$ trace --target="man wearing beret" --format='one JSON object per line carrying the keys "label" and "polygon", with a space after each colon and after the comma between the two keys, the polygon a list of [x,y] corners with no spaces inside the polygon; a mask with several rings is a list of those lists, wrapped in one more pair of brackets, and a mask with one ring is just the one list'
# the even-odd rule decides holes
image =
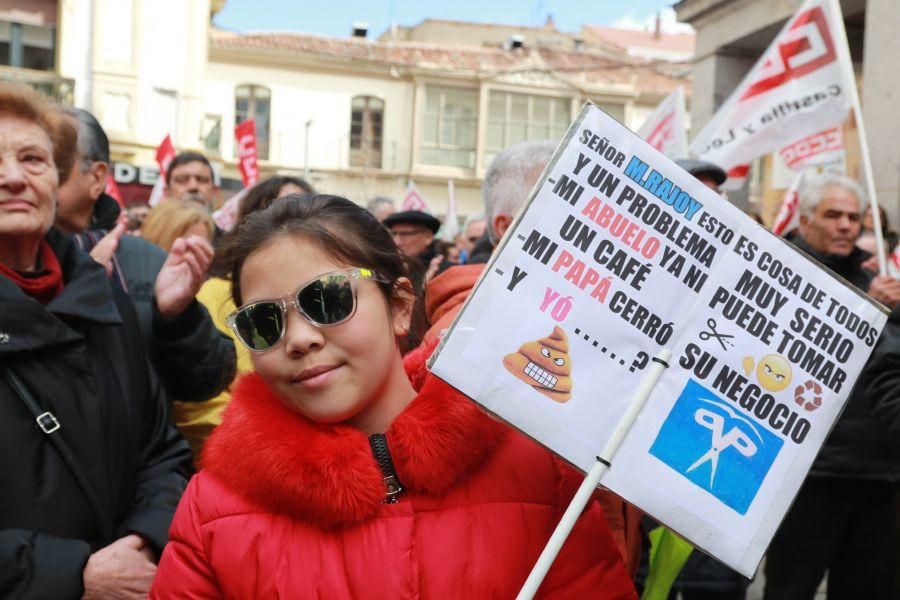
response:
{"label": "man wearing beret", "polygon": [[717,193],[721,193],[720,186],[726,182],[727,174],[724,169],[715,164],[706,161],[690,159],[680,159],[675,161],[680,167],[692,175],[702,183]]}
{"label": "man wearing beret", "polygon": [[[408,210],[394,213],[385,218],[383,223],[389,230],[396,244],[404,254],[421,262],[425,270],[435,266],[438,273],[449,267],[451,263],[440,257],[437,253],[435,236],[441,225],[438,219],[427,213],[415,210]],[[415,281],[416,286],[422,286],[425,281]],[[433,266],[432,262],[440,262]]]}

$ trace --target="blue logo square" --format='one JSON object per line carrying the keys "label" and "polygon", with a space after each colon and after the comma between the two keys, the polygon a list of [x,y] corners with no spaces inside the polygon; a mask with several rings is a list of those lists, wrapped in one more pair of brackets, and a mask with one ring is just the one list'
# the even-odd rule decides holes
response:
{"label": "blue logo square", "polygon": [[695,381],[689,380],[662,426],[650,450],[651,454],[740,514],[745,515],[784,442],[749,416],[740,413],[737,407],[721,399]]}

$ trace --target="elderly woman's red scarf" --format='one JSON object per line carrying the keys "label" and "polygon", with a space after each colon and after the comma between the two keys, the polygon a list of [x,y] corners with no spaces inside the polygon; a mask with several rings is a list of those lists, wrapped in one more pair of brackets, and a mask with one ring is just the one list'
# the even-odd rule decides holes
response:
{"label": "elderly woman's red scarf", "polygon": [[42,304],[47,304],[63,290],[62,271],[60,264],[52,249],[46,240],[42,240],[39,250],[39,263],[40,269],[34,272],[23,272],[12,269],[0,262],[0,274],[10,279],[27,295],[37,300]]}

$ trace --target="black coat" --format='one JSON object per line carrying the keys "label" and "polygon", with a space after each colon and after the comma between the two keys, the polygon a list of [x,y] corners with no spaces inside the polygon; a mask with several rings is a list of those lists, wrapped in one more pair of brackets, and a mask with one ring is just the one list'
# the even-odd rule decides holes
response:
{"label": "black coat", "polygon": [[[217,329],[205,307],[195,300],[179,315],[173,319],[164,318],[156,307],[154,294],[156,278],[168,255],[163,249],[142,238],[126,235],[122,239],[116,252],[115,275],[133,302],[137,313],[139,324],[149,356],[170,398],[182,401],[203,401],[216,396],[230,384],[236,374],[236,357],[234,343],[231,338]],[[82,247],[90,247],[115,226],[120,210],[118,203],[110,195],[102,194],[95,205],[90,232],[77,236]]]}
{"label": "black coat", "polygon": [[[53,434],[62,436],[76,456],[103,509],[106,526],[100,526],[82,490],[53,445],[38,428],[30,412],[4,378],[0,378],[0,597],[49,598],[80,598],[83,592],[82,571],[90,554],[129,532],[141,535],[160,553],[166,542],[169,524],[184,488],[192,458],[187,444],[168,422],[166,398],[147,361],[133,306],[121,291],[109,284],[104,269],[76,247],[72,239],[53,230],[46,236],[62,267],[65,287],[60,295],[44,306],[23,294],[13,282],[0,275],[0,368],[11,369],[18,375],[42,409],[56,414],[62,428]],[[101,533],[104,529],[113,533],[105,539]]]}
{"label": "black coat", "polygon": [[[900,481],[900,449],[896,430],[891,431],[891,423],[900,420],[896,412],[900,407],[900,373],[896,368],[900,354],[900,318],[893,316],[888,322],[869,359],[861,372],[840,416],[811,467],[810,477],[828,477],[890,481]],[[867,292],[874,275],[859,266],[872,255],[857,248],[847,257],[823,255],[810,248],[801,237],[793,243],[799,248],[846,280],[862,292]]]}

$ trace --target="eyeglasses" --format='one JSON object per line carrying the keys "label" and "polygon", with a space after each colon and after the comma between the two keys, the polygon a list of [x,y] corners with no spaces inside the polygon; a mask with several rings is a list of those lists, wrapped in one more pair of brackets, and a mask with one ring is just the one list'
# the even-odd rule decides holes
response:
{"label": "eyeglasses", "polygon": [[264,352],[278,344],[285,334],[288,304],[294,306],[300,315],[311,324],[318,327],[326,327],[340,324],[350,319],[355,313],[357,302],[357,287],[359,279],[389,283],[387,279],[368,269],[354,268],[322,274],[302,285],[293,293],[277,299],[257,301],[243,306],[227,317],[226,321],[241,342],[252,352]]}
{"label": "eyeglasses", "polygon": [[390,233],[392,237],[399,237],[404,238],[422,234],[427,233],[428,229],[423,227],[410,230],[403,230],[391,229]]}

